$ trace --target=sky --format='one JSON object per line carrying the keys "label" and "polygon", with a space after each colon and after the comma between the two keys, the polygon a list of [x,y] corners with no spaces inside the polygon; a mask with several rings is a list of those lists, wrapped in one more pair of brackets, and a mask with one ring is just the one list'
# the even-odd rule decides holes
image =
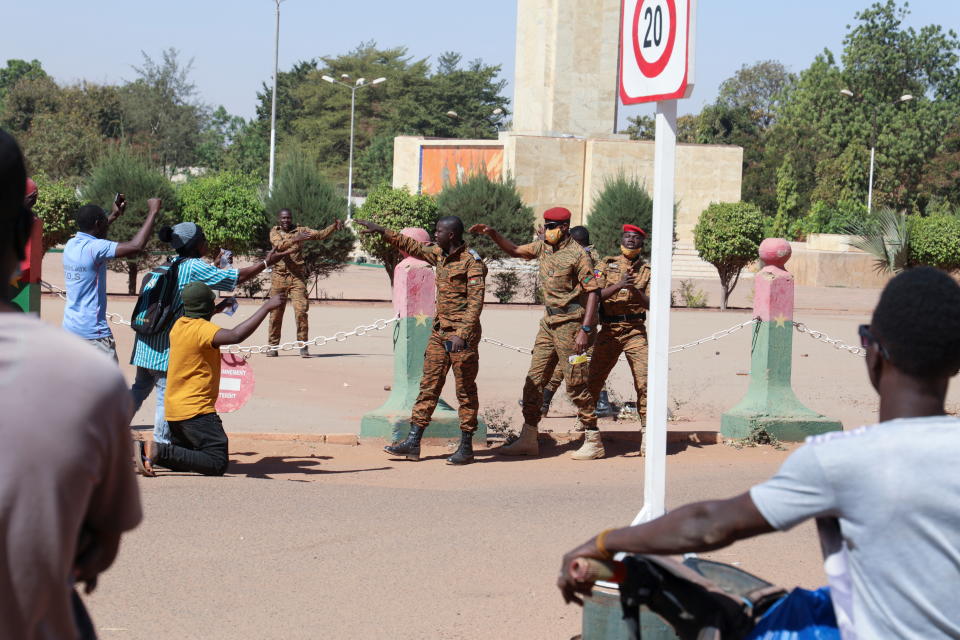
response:
{"label": "sky", "polygon": [[[0,40],[0,63],[10,58],[37,59],[60,84],[77,82],[116,83],[136,77],[132,67],[142,61],[141,50],[158,60],[163,49],[174,46],[185,60],[193,59],[193,78],[202,101],[248,118],[255,116],[256,92],[272,77],[275,5],[273,0],[167,0],[160,2],[105,0],[32,0],[28,2],[6,0],[3,11],[7,32]],[[357,1],[285,0],[281,3],[280,70],[288,69],[297,61],[348,52],[364,41],[376,41],[381,47],[406,46],[412,56],[433,58],[446,51],[458,51],[465,60],[480,58],[489,64],[502,65],[502,77],[508,81],[506,96],[513,97],[517,0],[486,0],[478,4],[443,0],[361,0]],[[807,67],[825,47],[840,56],[844,36],[857,11],[869,5],[867,0],[699,0],[694,95],[678,104],[680,114],[695,113],[715,99],[720,84],[742,66],[769,59],[779,60],[796,73]],[[912,0],[907,24],[916,28],[930,23],[960,31],[960,0]],[[621,127],[629,115],[654,113],[651,105],[621,107]],[[611,61],[613,78],[616,61]]]}

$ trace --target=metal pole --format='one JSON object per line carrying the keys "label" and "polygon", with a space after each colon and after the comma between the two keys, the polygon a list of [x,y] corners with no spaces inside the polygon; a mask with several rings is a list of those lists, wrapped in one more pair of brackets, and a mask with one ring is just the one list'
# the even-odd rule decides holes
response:
{"label": "metal pole", "polygon": [[349,158],[348,165],[348,186],[347,209],[347,221],[351,220],[352,183],[353,159],[354,144],[355,98],[356,92],[359,87],[353,87],[351,90],[351,113],[350,136]]}
{"label": "metal pole", "polygon": [[870,160],[870,168],[868,190],[868,215],[872,209],[872,197],[873,183],[874,169],[875,147],[871,145]]}
{"label": "metal pole", "polygon": [[268,192],[272,193],[274,181],[275,167],[276,141],[276,112],[277,90],[278,62],[279,37],[280,19],[280,4],[282,0],[275,0],[276,8],[275,40],[274,63],[272,96],[271,117],[270,151],[269,166]]}
{"label": "metal pole", "polygon": [[647,389],[648,393],[647,409],[644,505],[633,524],[654,520],[665,512],[665,480],[668,386],[668,363],[672,250],[674,217],[677,100],[657,101],[655,132],[655,151],[651,261],[652,279],[648,319],[649,335],[649,361]]}

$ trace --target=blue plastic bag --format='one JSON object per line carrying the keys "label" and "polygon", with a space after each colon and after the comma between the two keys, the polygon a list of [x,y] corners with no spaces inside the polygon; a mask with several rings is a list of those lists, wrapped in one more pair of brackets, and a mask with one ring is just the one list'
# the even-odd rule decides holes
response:
{"label": "blue plastic bag", "polygon": [[841,640],[828,586],[813,591],[796,588],[774,605],[763,617],[746,640]]}

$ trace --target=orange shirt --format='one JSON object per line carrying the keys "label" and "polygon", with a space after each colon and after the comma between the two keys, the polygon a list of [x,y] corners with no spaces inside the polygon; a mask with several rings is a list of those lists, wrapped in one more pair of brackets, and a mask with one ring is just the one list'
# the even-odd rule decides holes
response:
{"label": "orange shirt", "polygon": [[167,420],[179,421],[214,412],[219,390],[221,367],[220,349],[213,345],[213,338],[221,328],[206,319],[181,317],[175,323],[170,332],[170,352],[165,399],[165,416]]}

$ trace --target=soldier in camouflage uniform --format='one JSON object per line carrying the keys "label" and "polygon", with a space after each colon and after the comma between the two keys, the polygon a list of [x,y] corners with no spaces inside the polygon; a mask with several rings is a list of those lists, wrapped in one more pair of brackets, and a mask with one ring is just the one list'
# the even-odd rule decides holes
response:
{"label": "soldier in camouflage uniform", "polygon": [[448,460],[448,464],[463,465],[473,461],[472,437],[478,426],[479,401],[475,382],[479,367],[478,348],[481,336],[480,316],[483,305],[487,268],[479,254],[463,242],[463,222],[457,216],[446,216],[437,221],[434,236],[435,243],[423,243],[368,221],[355,220],[356,224],[366,228],[365,233],[376,232],[382,234],[387,242],[409,255],[427,262],[436,268],[437,303],[433,329],[425,351],[423,371],[419,393],[412,412],[410,432],[404,441],[385,447],[387,453],[419,461],[421,439],[436,407],[449,370],[453,369],[459,406],[461,437],[459,448]]}
{"label": "soldier in camouflage uniform", "polygon": [[[648,340],[645,326],[646,312],[649,306],[649,288],[651,271],[640,255],[645,232],[637,226],[625,224],[621,239],[621,254],[603,258],[596,267],[602,281],[600,319],[602,326],[598,333],[590,366],[588,387],[592,400],[596,402],[608,376],[616,364],[621,352],[625,355],[633,376],[637,399],[637,405],[642,431],[646,408]],[[582,452],[597,458],[604,456],[602,441],[598,440],[589,451]]]}
{"label": "soldier in camouflage uniform", "polygon": [[594,408],[587,387],[589,361],[585,356],[578,362],[571,362],[571,357],[585,354],[594,328],[589,319],[595,318],[598,304],[598,285],[591,260],[582,247],[569,237],[570,212],[560,206],[544,212],[545,239],[518,247],[487,225],[477,224],[470,228],[471,233],[483,233],[489,236],[511,257],[526,259],[539,259],[539,272],[546,312],[541,321],[523,391],[523,414],[525,423],[517,440],[496,450],[502,455],[538,455],[538,425],[540,421],[543,390],[558,363],[563,367],[569,395],[577,408],[579,418],[590,434],[596,430],[596,418],[593,414]]}
{"label": "soldier in camouflage uniform", "polygon": [[[269,238],[274,250],[281,252],[296,248],[273,268],[269,296],[284,295],[293,304],[297,329],[297,340],[302,341],[308,340],[308,321],[307,272],[301,247],[303,242],[311,240],[322,240],[343,227],[342,221],[338,220],[321,231],[293,225],[292,214],[289,209],[281,209],[278,214],[278,224],[271,229]],[[271,312],[270,316],[268,340],[271,345],[280,344],[282,320],[286,304],[282,304]],[[309,351],[306,346],[300,349],[301,357],[309,357]],[[277,357],[278,351],[272,350],[267,352],[267,357]]]}

